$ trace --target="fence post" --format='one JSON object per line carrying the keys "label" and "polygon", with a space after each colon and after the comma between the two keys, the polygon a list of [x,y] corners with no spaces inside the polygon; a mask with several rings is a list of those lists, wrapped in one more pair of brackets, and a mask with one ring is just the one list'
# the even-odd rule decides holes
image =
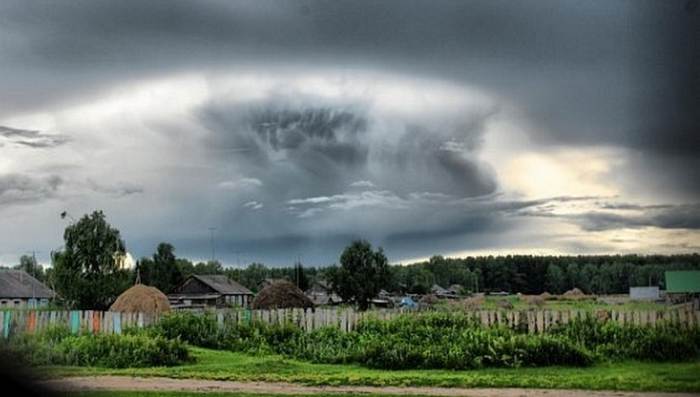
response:
{"label": "fence post", "polygon": [[71,333],[74,334],[78,334],[80,329],[80,312],[78,311],[71,311],[70,314],[70,321]]}
{"label": "fence post", "polygon": [[4,312],[3,313],[3,335],[5,339],[9,338],[11,326],[12,316],[12,312],[10,311],[6,311]]}

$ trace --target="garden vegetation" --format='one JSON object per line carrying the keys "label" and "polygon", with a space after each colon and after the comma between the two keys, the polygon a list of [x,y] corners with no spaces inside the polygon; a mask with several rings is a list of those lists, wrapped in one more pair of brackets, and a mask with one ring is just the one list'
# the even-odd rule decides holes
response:
{"label": "garden vegetation", "polygon": [[121,335],[95,334],[72,335],[68,329],[63,327],[54,327],[36,334],[25,334],[12,336],[7,340],[3,339],[0,345],[0,352],[5,359],[12,358],[15,362],[31,366],[48,365],[65,365],[115,368],[169,366],[185,363],[189,360],[189,352],[185,343],[178,339],[170,339],[160,336],[148,335],[143,332],[134,332]]}
{"label": "garden vegetation", "polygon": [[697,359],[700,353],[700,329],[663,325],[649,327],[603,322],[591,317],[570,322],[543,334],[529,334],[503,327],[484,328],[462,313],[437,313],[404,315],[392,320],[368,320],[361,323],[356,330],[346,333],[331,327],[306,332],[293,325],[254,323],[217,327],[215,316],[175,313],[167,316],[147,332],[157,337],[182,340],[197,346],[257,354],[276,354],[317,363],[355,363],[373,368],[396,369],[470,369],[486,367],[559,366],[589,366],[596,362],[634,359],[659,362]]}

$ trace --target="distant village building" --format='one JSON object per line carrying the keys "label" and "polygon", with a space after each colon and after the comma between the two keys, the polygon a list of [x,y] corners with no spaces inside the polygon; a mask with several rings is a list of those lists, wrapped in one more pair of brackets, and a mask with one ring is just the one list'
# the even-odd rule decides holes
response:
{"label": "distant village building", "polygon": [[43,307],[48,306],[49,302],[55,297],[55,292],[35,278],[24,271],[20,270],[0,270],[0,307],[7,308],[26,308]]}
{"label": "distant village building", "polygon": [[630,299],[635,300],[647,300],[654,301],[660,299],[660,291],[658,286],[651,286],[647,287],[629,287],[629,295]]}
{"label": "distant village building", "polygon": [[431,288],[430,292],[438,298],[446,299],[453,299],[458,298],[458,293],[454,291],[451,289],[446,289],[436,284],[434,284]]}
{"label": "distant village building", "polygon": [[342,303],[342,299],[337,294],[333,293],[330,287],[326,282],[322,281],[317,281],[312,284],[310,288],[305,291],[306,296],[317,306],[332,305],[337,305]]}
{"label": "distant village building", "polygon": [[462,285],[458,284],[452,284],[447,290],[457,296],[461,295],[464,288]]}
{"label": "distant village building", "polygon": [[673,302],[680,302],[689,300],[700,297],[700,271],[666,271],[665,275],[666,295],[669,300]]}
{"label": "distant village building", "polygon": [[224,275],[192,275],[179,286],[168,297],[170,303],[173,308],[211,308],[233,306],[248,307],[254,296],[250,290]]}

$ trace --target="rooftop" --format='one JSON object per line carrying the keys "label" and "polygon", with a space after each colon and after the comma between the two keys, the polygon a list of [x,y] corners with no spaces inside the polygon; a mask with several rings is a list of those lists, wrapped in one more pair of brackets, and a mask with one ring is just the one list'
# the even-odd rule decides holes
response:
{"label": "rooftop", "polygon": [[54,291],[49,288],[38,280],[24,271],[20,270],[0,270],[0,298],[23,298],[27,299],[32,298],[53,298],[55,295]]}

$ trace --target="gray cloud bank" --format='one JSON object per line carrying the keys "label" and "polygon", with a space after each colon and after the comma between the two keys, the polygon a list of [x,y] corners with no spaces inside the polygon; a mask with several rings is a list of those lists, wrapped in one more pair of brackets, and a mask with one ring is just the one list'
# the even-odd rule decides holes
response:
{"label": "gray cloud bank", "polygon": [[50,148],[62,145],[68,142],[68,138],[62,135],[52,134],[53,135],[43,134],[37,130],[18,129],[0,125],[0,137],[4,138],[7,142],[18,145],[34,148]]}
{"label": "gray cloud bank", "polygon": [[[206,258],[209,249],[207,227],[216,224],[221,256],[230,260],[233,249],[255,252],[256,258],[282,264],[302,250],[316,263],[331,261],[350,237],[369,237],[406,257],[445,251],[532,243],[529,237],[506,240],[509,229],[531,230],[527,223],[557,219],[590,231],[645,227],[697,229],[700,197],[700,127],[697,114],[700,77],[697,10],[682,1],[449,1],[204,1],[200,2],[122,1],[25,2],[12,0],[0,2],[0,90],[7,99],[0,106],[0,148],[67,150],[57,156],[91,162],[62,172],[37,173],[26,167],[0,174],[0,206],[35,203],[58,198],[70,204],[73,190],[88,192],[85,206],[101,207],[105,197],[120,198],[119,212],[140,214],[149,205],[165,214],[148,234],[136,220],[126,221],[137,254],[147,254],[160,239],[171,239],[184,255]],[[145,130],[143,136],[122,133],[133,125],[89,125],[96,131],[46,133],[34,126],[3,122],[32,112],[52,112],[96,100],[116,89],[175,74],[233,74],[252,70],[281,75],[324,71],[351,77],[370,70],[380,76],[407,75],[422,96],[420,82],[433,80],[486,93],[494,102],[456,108],[433,106],[396,114],[372,101],[373,93],[333,99],[283,84],[244,102],[233,92],[213,88],[209,97],[187,115],[188,127],[156,118],[137,124]],[[544,148],[623,148],[628,154],[626,179],[616,182],[630,189],[662,190],[688,204],[634,204],[597,197],[560,197],[535,200],[504,198],[502,181],[481,155],[488,126],[503,117],[504,108],[519,109],[517,122],[527,127],[534,145]],[[108,182],[87,171],[112,165],[98,156],[114,144],[126,159],[115,168],[102,171]],[[593,207],[574,215],[556,215],[555,206],[584,201]],[[197,169],[186,164],[198,160]]]}

